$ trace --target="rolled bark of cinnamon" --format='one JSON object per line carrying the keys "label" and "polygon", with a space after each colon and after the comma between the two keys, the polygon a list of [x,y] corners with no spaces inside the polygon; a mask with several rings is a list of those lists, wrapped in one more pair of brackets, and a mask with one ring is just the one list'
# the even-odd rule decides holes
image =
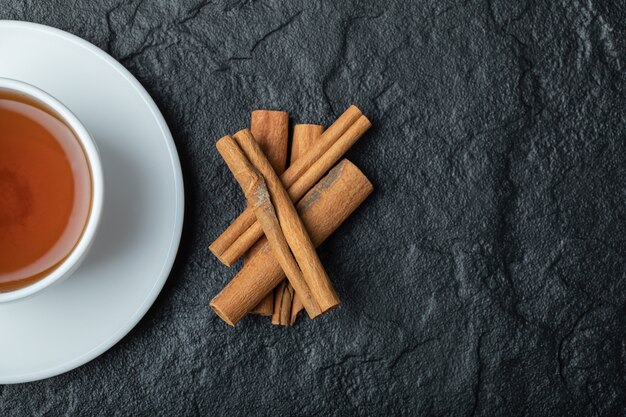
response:
{"label": "rolled bark of cinnamon", "polygon": [[[281,181],[286,188],[292,185],[339,140],[345,136],[350,129],[360,117],[364,117],[361,112],[356,106],[352,105],[324,132],[317,145],[311,149],[281,175]],[[226,265],[230,266],[256,242],[261,232],[259,225],[242,240],[242,236],[255,222],[255,217],[253,211],[246,208],[210,246],[209,249]],[[358,132],[352,129],[351,135],[358,134],[358,136],[354,141],[360,137],[369,126],[362,131]],[[311,183],[298,198],[302,196],[321,176]],[[338,160],[334,160],[326,170],[330,168]],[[327,162],[332,162],[327,158]]]}
{"label": "rolled bark of cinnamon", "polygon": [[[294,258],[280,224],[270,198],[270,193],[264,177],[250,162],[233,138],[229,136],[225,136],[218,141],[216,145],[218,150],[244,192],[249,204],[263,228],[265,234],[281,267],[292,284],[301,294],[301,299],[309,315],[313,318],[322,313],[313,297],[299,265]],[[247,138],[254,146],[257,152],[262,155],[266,170],[271,168],[270,164],[252,137]],[[273,178],[268,181],[279,181],[275,173]],[[293,207],[293,215],[298,216]]]}
{"label": "rolled bark of cinnamon", "polygon": [[[259,303],[250,313],[257,314],[268,317],[272,317],[272,322],[274,321],[273,316],[275,308],[275,298],[272,292],[265,296]],[[261,239],[256,242],[246,254],[244,258],[244,265],[261,249],[263,245],[263,241]]]}
{"label": "rolled bark of cinnamon", "polygon": [[[360,116],[345,132],[341,137],[328,148],[320,158],[313,163],[292,183],[294,176],[289,174],[293,166],[298,166],[303,159],[310,159],[309,155],[319,149],[323,140],[330,128],[322,134],[317,144],[284,173],[282,177],[283,185],[291,184],[288,189],[288,193],[292,201],[296,201],[304,195],[345,153],[371,126],[370,121],[364,116]],[[221,261],[230,266],[252,246],[262,235],[262,229],[258,223],[251,223],[251,227],[244,231],[219,257]],[[241,216],[247,216],[244,211]]]}
{"label": "rolled bark of cinnamon", "polygon": [[[256,110],[251,113],[251,131],[255,139],[267,157],[275,171],[280,175],[284,172],[286,166],[288,146],[289,126],[289,116],[287,112],[270,110]],[[274,308],[274,302],[273,297],[265,297],[252,312],[265,316],[272,316]],[[244,256],[244,264],[258,249],[258,245],[253,245]]]}
{"label": "rolled bark of cinnamon", "polygon": [[[264,178],[283,234],[295,258],[313,298],[322,313],[338,305],[340,301],[322,264],[306,229],[280,179],[261,150],[248,129],[243,129],[235,134],[234,138],[252,165]],[[308,306],[303,298],[305,307],[311,318],[316,317],[318,312],[313,309],[313,303]],[[269,228],[259,219],[265,233],[267,234]],[[294,282],[288,273],[289,282]],[[268,240],[272,241],[268,235]],[[296,291],[300,290],[296,286]]]}
{"label": "rolled bark of cinnamon", "polygon": [[290,163],[292,165],[315,145],[322,135],[324,131],[324,126],[317,124],[296,124],[294,127],[291,152],[290,157]]}
{"label": "rolled bark of cinnamon", "polygon": [[257,143],[278,175],[280,175],[285,171],[287,159],[289,128],[289,116],[287,112],[270,110],[256,110],[251,113],[251,120],[250,129]]}
{"label": "rolled bark of cinnamon", "polygon": [[[319,246],[366,198],[373,190],[373,186],[361,171],[348,160],[343,160],[298,202],[297,208],[315,246]],[[262,247],[220,293],[209,304],[227,324],[234,326],[267,294],[285,277],[283,272],[265,238],[263,238],[264,243]]]}
{"label": "rolled bark of cinnamon", "polygon": [[272,296],[274,299],[273,303],[274,307],[272,318],[272,324],[277,325],[289,325],[291,317],[291,308],[295,294],[294,290],[287,280],[283,280],[274,290],[267,295]]}
{"label": "rolled bark of cinnamon", "polygon": [[[273,305],[272,324],[288,326],[294,323],[298,314],[303,308],[302,303],[290,283],[284,279],[274,290],[274,294],[270,294],[274,300]],[[292,164],[308,150],[319,138],[324,131],[323,126],[315,124],[298,124],[294,126],[290,159],[290,164]]]}

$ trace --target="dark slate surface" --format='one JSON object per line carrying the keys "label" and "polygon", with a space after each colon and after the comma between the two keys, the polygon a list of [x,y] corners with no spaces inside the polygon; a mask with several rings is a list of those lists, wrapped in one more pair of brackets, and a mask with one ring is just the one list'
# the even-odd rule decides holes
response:
{"label": "dark slate surface", "polygon": [[[56,415],[461,415],[624,415],[626,408],[626,257],[626,248],[625,3],[593,0],[459,1],[264,2],[72,1],[29,2],[5,0],[0,4],[0,18],[34,21],[61,28],[89,40],[118,58],[151,92],[173,131],[183,166],[188,204],[183,242],[174,271],[157,302],[137,328],[106,354],[75,371],[37,383],[0,387],[0,414],[7,416]],[[206,247],[244,205],[242,196],[211,145],[219,136],[245,126],[251,109],[266,107],[290,110],[294,121],[328,123],[353,101],[365,110],[375,126],[348,155],[372,179],[377,191],[319,252],[344,303],[341,308],[316,321],[302,320],[292,329],[272,328],[263,318],[250,318],[232,330],[220,321],[206,304],[234,273],[208,254]]]}

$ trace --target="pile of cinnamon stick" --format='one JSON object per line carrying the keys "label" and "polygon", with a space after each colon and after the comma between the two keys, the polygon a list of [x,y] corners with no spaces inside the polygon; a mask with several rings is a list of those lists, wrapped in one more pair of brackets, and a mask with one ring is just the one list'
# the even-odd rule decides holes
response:
{"label": "pile of cinnamon stick", "polygon": [[346,159],[340,160],[345,153],[371,126],[370,122],[355,105],[349,107],[326,131],[321,125],[299,124],[294,126],[291,147],[290,166],[286,171],[289,133],[289,117],[287,112],[264,110],[252,111],[251,128],[221,138],[215,145],[246,196],[248,206],[210,246],[210,250],[227,266],[232,266],[240,257],[244,256],[244,266],[221,292],[209,304],[226,323],[234,326],[247,314],[252,312],[272,317],[272,324],[292,325],[303,308],[312,319],[338,305],[340,301],[315,250],[366,198],[373,190],[372,184],[356,166]]}

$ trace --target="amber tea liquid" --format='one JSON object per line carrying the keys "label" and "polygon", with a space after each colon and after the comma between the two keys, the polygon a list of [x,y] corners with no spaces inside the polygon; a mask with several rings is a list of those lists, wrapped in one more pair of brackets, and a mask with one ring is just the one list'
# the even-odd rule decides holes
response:
{"label": "amber tea liquid", "polygon": [[7,292],[24,287],[42,278],[57,267],[72,251],[81,237],[89,216],[92,196],[92,182],[88,162],[81,144],[74,133],[53,110],[36,100],[24,95],[0,88],[0,292]]}

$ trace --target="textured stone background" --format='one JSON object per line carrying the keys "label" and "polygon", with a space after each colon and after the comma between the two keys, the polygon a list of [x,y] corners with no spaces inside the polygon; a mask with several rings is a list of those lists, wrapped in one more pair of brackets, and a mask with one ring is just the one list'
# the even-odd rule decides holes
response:
{"label": "textured stone background", "polygon": [[[61,28],[89,40],[120,60],[151,92],[173,131],[183,166],[188,204],[183,242],[174,271],[157,302],[137,328],[101,358],[65,375],[31,384],[0,387],[0,414],[5,416],[58,415],[418,415],[624,415],[626,411],[626,127],[625,123],[626,5],[620,1],[533,0],[345,2],[279,1],[41,1],[1,0],[0,18],[34,21]],[[243,198],[212,145],[219,136],[245,126],[252,108],[266,107],[290,110],[294,121],[329,123],[352,102],[362,107],[376,125],[348,155],[372,179],[377,191],[319,252],[344,302],[342,307],[314,322],[302,320],[292,329],[275,328],[258,316],[229,329],[206,305],[234,273],[212,258],[205,248],[243,206]]]}

